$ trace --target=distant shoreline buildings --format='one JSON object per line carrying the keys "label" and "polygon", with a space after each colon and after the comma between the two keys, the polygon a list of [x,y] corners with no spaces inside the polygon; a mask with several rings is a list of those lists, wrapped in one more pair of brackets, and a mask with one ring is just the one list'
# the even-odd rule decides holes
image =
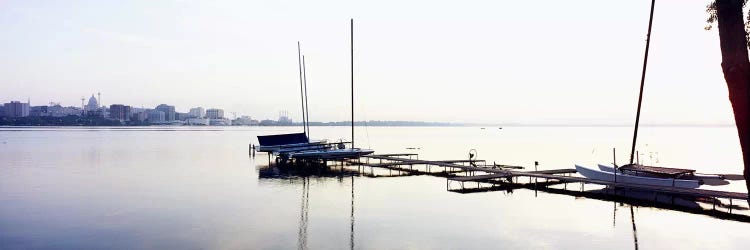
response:
{"label": "distant shoreline buildings", "polygon": [[[265,119],[260,121],[245,115],[237,116],[232,113],[233,119],[226,118],[224,109],[196,107],[190,108],[187,113],[179,112],[175,106],[164,104],[160,104],[153,108],[136,107],[123,104],[113,104],[106,106],[101,103],[101,93],[89,96],[87,103],[85,98],[81,98],[80,106],[64,106],[59,103],[51,102],[47,105],[31,106],[31,102],[11,101],[4,103],[0,102],[0,126],[142,126],[157,125],[180,126],[298,126],[302,123],[292,121],[288,111],[280,111],[278,120]],[[355,126],[466,126],[471,124],[446,123],[440,122],[389,121],[356,121]],[[309,126],[351,126],[351,121],[341,121],[339,122],[310,122]]]}
{"label": "distant shoreline buildings", "polygon": [[[208,108],[198,107],[190,108],[187,113],[178,112],[174,106],[166,104],[161,104],[153,108],[138,108],[123,104],[113,104],[106,106],[101,103],[101,93],[97,93],[95,97],[93,93],[85,104],[85,98],[81,98],[81,106],[63,106],[58,103],[51,103],[47,105],[31,106],[30,100],[24,103],[17,101],[11,101],[0,106],[0,121],[5,121],[2,125],[15,122],[21,124],[34,123],[35,118],[39,124],[72,125],[80,125],[82,120],[89,120],[96,119],[104,121],[104,124],[125,125],[163,125],[186,126],[227,126],[294,125],[293,121],[288,117],[287,112],[281,111],[278,120],[267,120],[259,121],[247,116],[234,117],[230,119],[225,116],[225,110],[218,108]],[[71,121],[78,121],[78,124],[66,124]],[[52,119],[55,118],[75,118],[79,119]]]}

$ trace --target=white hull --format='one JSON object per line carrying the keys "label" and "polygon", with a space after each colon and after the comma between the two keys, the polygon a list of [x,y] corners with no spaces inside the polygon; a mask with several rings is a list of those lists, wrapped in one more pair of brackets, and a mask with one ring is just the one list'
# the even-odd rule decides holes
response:
{"label": "white hull", "polygon": [[366,155],[371,154],[375,151],[368,149],[351,148],[347,149],[340,149],[322,150],[308,151],[293,153],[291,155],[292,158],[301,159],[338,159],[357,158]]}
{"label": "white hull", "polygon": [[616,177],[613,171],[614,168],[606,166],[600,165],[600,169],[609,169],[609,171],[603,171],[589,168],[578,165],[575,165],[577,172],[587,178],[591,179],[615,182],[615,177],[617,182],[636,184],[658,186],[664,186],[684,188],[697,188],[701,185],[700,181],[694,180],[686,180],[667,178],[659,178],[636,176],[622,174],[618,172]]}

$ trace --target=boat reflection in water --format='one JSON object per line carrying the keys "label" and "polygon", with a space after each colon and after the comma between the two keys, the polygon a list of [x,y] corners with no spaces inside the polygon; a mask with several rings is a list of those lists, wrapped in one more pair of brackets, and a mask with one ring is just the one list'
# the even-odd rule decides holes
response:
{"label": "boat reflection in water", "polygon": [[[634,206],[632,205],[627,205],[629,207],[632,229],[633,239],[634,245],[634,249],[639,249],[637,231],[635,220],[634,211]],[[613,202],[613,228],[617,227],[616,226],[616,218],[617,212],[618,202]],[[626,204],[623,203],[619,203],[619,206],[625,206]]]}
{"label": "boat reflection in water", "polygon": [[488,183],[492,186],[485,185],[474,188],[447,189],[448,191],[462,194],[498,191],[512,193],[516,189],[533,189],[534,193],[543,192],[607,201],[612,201],[639,207],[647,207],[685,212],[689,213],[706,215],[717,218],[745,222],[750,222],[750,214],[737,212],[748,211],[748,207],[726,202],[726,200],[711,198],[674,195],[650,191],[636,190],[624,188],[615,188],[594,184],[583,184],[578,188],[578,184],[550,181],[539,182],[533,181],[529,183]]}
{"label": "boat reflection in water", "polygon": [[359,171],[347,169],[343,164],[331,166],[324,163],[306,162],[303,164],[273,164],[258,167],[259,178],[264,179],[276,179],[289,180],[288,185],[302,185],[302,191],[300,203],[300,209],[297,238],[298,240],[297,245],[298,249],[308,249],[307,241],[308,237],[307,231],[309,224],[310,198],[310,184],[312,179],[334,179],[340,182],[344,181],[345,177],[350,177],[351,187],[350,216],[349,220],[350,224],[349,229],[349,248],[354,250],[355,244],[355,234],[354,230],[355,220],[355,216],[354,201],[355,197],[354,188],[356,176],[361,176]]}
{"label": "boat reflection in water", "polygon": [[309,181],[307,178],[303,178],[302,187],[302,196],[300,204],[300,218],[298,234],[298,244],[297,242],[298,249],[307,249],[307,233],[308,223],[309,201]]}

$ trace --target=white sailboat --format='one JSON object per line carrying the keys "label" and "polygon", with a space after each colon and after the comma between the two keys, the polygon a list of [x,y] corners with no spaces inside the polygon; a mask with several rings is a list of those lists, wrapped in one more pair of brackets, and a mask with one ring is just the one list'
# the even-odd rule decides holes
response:
{"label": "white sailboat", "polygon": [[597,169],[590,168],[575,164],[575,167],[579,174],[591,179],[615,182],[657,186],[665,186],[685,188],[697,188],[703,183],[698,180],[652,177],[624,174],[619,171],[615,174],[614,168],[609,166],[599,165],[602,169],[608,169],[611,171],[604,171]]}
{"label": "white sailboat", "polygon": [[652,0],[650,12],[650,15],[643,66],[635,125],[631,151],[630,164],[625,165],[618,168],[599,164],[599,169],[585,167],[576,164],[575,166],[578,173],[590,179],[648,185],[681,187],[684,188],[698,188],[703,182],[694,178],[695,170],[685,169],[644,166],[637,162],[633,163],[641,108],[647,65],[651,31],[653,20],[654,6],[655,0]]}

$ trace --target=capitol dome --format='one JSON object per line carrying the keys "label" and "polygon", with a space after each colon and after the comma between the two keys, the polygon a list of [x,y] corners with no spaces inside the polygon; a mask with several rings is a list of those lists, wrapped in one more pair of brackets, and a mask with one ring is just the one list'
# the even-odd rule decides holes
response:
{"label": "capitol dome", "polygon": [[87,110],[97,110],[99,107],[99,103],[97,99],[95,98],[93,94],[92,95],[88,101],[88,103],[86,106]]}

